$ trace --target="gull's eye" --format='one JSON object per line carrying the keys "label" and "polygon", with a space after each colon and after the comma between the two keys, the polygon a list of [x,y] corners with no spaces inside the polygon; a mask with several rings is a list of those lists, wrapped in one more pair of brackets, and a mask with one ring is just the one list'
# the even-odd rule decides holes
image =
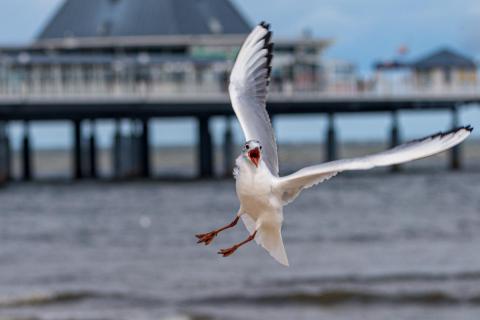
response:
{"label": "gull's eye", "polygon": [[260,146],[260,150],[264,149],[262,148],[264,147]]}
{"label": "gull's eye", "polygon": [[247,145],[244,147],[248,150],[249,149],[249,145]]}

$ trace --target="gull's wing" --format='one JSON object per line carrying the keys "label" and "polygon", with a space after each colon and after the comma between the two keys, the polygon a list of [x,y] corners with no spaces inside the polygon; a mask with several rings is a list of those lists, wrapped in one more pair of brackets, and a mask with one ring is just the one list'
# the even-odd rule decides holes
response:
{"label": "gull's wing", "polygon": [[389,166],[406,162],[427,157],[446,150],[464,141],[470,134],[473,129],[469,126],[463,127],[444,133],[440,133],[421,139],[412,141],[401,145],[389,150],[368,156],[334,161],[314,166],[307,167],[285,177],[279,178],[277,187],[282,196],[283,204],[287,204],[294,200],[302,190],[327,180],[342,171],[357,170],[366,170],[376,167]]}
{"label": "gull's wing", "polygon": [[271,123],[266,108],[266,99],[270,78],[273,43],[270,42],[272,33],[269,30],[269,25],[263,22],[255,27],[245,41],[238,55],[230,77],[229,93],[233,108],[239,121],[245,136],[246,140],[259,140],[263,148],[262,151],[263,159],[273,175],[278,176],[278,163],[277,148]]}

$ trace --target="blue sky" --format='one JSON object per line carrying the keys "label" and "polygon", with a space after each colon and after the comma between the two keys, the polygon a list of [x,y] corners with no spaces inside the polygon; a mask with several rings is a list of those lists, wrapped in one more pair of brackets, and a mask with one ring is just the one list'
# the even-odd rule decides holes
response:
{"label": "blue sky", "polygon": [[[271,22],[277,36],[298,36],[307,28],[317,37],[335,39],[335,44],[327,51],[327,57],[345,59],[355,62],[362,72],[367,72],[374,60],[393,58],[398,47],[404,44],[410,48],[409,57],[413,59],[439,47],[450,46],[469,55],[480,58],[480,37],[478,33],[480,17],[480,1],[476,0],[366,0],[361,1],[345,0],[296,0],[233,0],[253,24],[264,19]],[[0,0],[2,10],[0,10],[0,43],[20,43],[30,41],[63,0]]]}
{"label": "blue sky", "polygon": [[480,1],[476,0],[386,0],[364,0],[360,1],[344,0],[304,0],[300,1],[282,0],[269,1],[246,0],[235,1],[254,22],[263,19],[271,21],[278,34],[292,36],[300,34],[302,30],[309,28],[316,37],[326,37],[335,39],[336,43],[328,52],[328,56],[350,60],[356,62],[362,70],[370,67],[373,60],[393,58],[398,47],[404,45],[409,46],[411,59],[440,47],[449,46],[478,58],[480,51],[480,35],[478,35],[480,16]]}

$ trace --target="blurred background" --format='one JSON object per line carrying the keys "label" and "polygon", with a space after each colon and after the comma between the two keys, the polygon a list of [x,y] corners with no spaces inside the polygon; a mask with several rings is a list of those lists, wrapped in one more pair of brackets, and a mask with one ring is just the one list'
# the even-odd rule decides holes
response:
{"label": "blurred background", "polygon": [[196,246],[194,235],[228,223],[239,208],[230,171],[244,138],[230,105],[227,90],[229,74],[239,49],[248,32],[262,20],[272,23],[275,47],[268,108],[279,144],[280,170],[284,175],[309,164],[381,151],[406,141],[467,124],[480,129],[479,36],[480,4],[475,0],[447,1],[327,1],[177,0],[0,0],[0,319],[478,319],[480,309],[480,145],[478,129],[463,145],[434,157],[391,168],[342,175],[305,193],[285,210],[284,238],[291,268],[282,267],[257,245],[249,245],[226,260],[216,255],[216,251],[246,237],[243,225],[219,237],[210,247]]}

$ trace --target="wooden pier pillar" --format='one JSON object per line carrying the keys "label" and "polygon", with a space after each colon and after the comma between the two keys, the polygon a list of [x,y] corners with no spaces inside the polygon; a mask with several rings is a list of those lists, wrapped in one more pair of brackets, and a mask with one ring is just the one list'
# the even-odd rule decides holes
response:
{"label": "wooden pier pillar", "polygon": [[209,125],[209,117],[205,116],[202,116],[198,118],[198,169],[200,178],[209,178],[213,176],[213,145]]}
{"label": "wooden pier pillar", "polygon": [[122,141],[121,132],[121,120],[115,120],[115,129],[113,141],[112,155],[113,165],[113,175],[115,178],[119,178],[121,174],[121,139]]}
{"label": "wooden pier pillar", "polygon": [[337,146],[336,135],[334,119],[334,114],[329,112],[328,117],[328,127],[326,137],[325,151],[326,157],[326,161],[332,161],[337,159]]}
{"label": "wooden pier pillar", "polygon": [[129,178],[137,178],[143,176],[142,159],[143,159],[142,152],[143,154],[142,145],[142,125],[138,119],[130,119],[130,135],[127,141],[128,146],[125,151],[125,155],[127,159],[127,170]]}
{"label": "wooden pier pillar", "polygon": [[[393,148],[397,146],[401,143],[400,131],[398,117],[398,113],[399,112],[396,111],[392,112],[392,116],[391,120],[392,120],[391,126],[390,137],[390,148]],[[391,166],[391,172],[397,172],[401,170],[401,166],[399,165],[395,165]]]}
{"label": "wooden pier pillar", "polygon": [[8,125],[6,125],[5,132],[5,143],[6,159],[7,163],[6,164],[7,176],[7,180],[9,180],[9,181],[13,179],[12,168],[12,150],[9,132],[8,129]]}
{"label": "wooden pier pillar", "polygon": [[223,151],[224,155],[224,176],[227,177],[232,175],[233,165],[234,165],[233,161],[233,137],[230,117],[227,116],[225,119],[225,123],[226,125],[224,135]]}
{"label": "wooden pier pillar", "polygon": [[82,124],[80,120],[74,120],[73,123],[74,130],[73,135],[73,175],[75,179],[79,179],[83,178],[82,165]]}
{"label": "wooden pier pillar", "polygon": [[141,146],[141,171],[142,177],[147,178],[151,176],[150,150],[149,119],[142,119]]}
{"label": "wooden pier pillar", "polygon": [[7,126],[6,122],[0,122],[0,184],[6,183],[9,179],[9,171],[10,161],[9,156],[10,158],[9,145],[7,131]]}
{"label": "wooden pier pillar", "polygon": [[98,173],[97,168],[97,158],[96,137],[96,125],[95,120],[92,119],[90,122],[90,127],[89,148],[89,161],[90,177],[93,178],[97,178]]}
{"label": "wooden pier pillar", "polygon": [[24,125],[23,131],[22,148],[22,157],[23,157],[22,161],[23,177],[22,177],[24,181],[30,181],[32,178],[32,171],[31,156],[30,133],[29,122],[25,120]]}
{"label": "wooden pier pillar", "polygon": [[[453,170],[457,170],[461,169],[461,144],[459,144],[451,149],[450,154],[450,169]],[[453,107],[451,110],[452,116],[452,129],[457,128],[459,125],[459,116],[457,107]]]}

